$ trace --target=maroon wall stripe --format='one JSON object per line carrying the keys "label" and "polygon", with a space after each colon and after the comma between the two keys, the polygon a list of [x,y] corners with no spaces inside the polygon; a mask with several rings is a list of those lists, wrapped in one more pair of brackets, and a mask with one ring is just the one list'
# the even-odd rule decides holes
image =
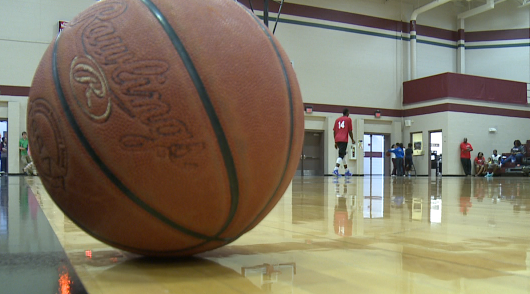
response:
{"label": "maroon wall stripe", "polygon": [[[343,23],[387,30],[394,32],[410,33],[410,23],[393,20],[358,14],[329,9],[290,3],[284,3],[282,10],[282,14],[297,16]],[[505,40],[530,39],[530,28],[521,29],[490,31],[466,32],[467,41],[486,41]],[[462,39],[459,31],[455,31],[420,25],[416,25],[416,29],[417,35],[420,35],[444,40],[455,41]],[[252,6],[257,10],[263,10],[263,0],[254,1]],[[271,1],[269,6],[270,12],[277,12],[280,6],[275,2]],[[237,0],[245,6],[249,7],[249,0]]]}
{"label": "maroon wall stripe", "polygon": [[25,96],[25,97],[29,96],[29,93],[30,87],[12,86],[10,86],[0,85],[0,95],[15,96]]}
{"label": "maroon wall stripe", "polygon": [[490,115],[495,115],[509,117],[526,118],[530,118],[530,111],[526,111],[507,109],[502,109],[490,107],[485,107],[468,105],[452,104],[448,104],[448,111],[457,112]]}
{"label": "maroon wall stripe", "polygon": [[[410,33],[410,24],[405,22],[352,13],[316,7],[309,6],[290,3],[284,3],[281,13],[284,14],[302,17],[324,20],[368,27],[396,32]],[[456,41],[457,34],[453,31],[426,26],[417,25],[417,35],[422,35],[430,37],[453,41]],[[277,12],[279,8],[279,4],[271,1],[269,7],[269,12]],[[263,10],[263,1],[252,1],[254,9],[259,10]],[[238,0],[243,5],[250,8],[248,1]]]}
{"label": "maroon wall stripe", "polygon": [[459,29],[457,32],[458,41],[459,40],[466,40],[465,37],[465,33],[464,29]]}
{"label": "maroon wall stripe", "polygon": [[373,152],[365,151],[364,153],[364,157],[367,158],[367,157],[378,158],[383,158],[384,156],[383,157],[383,152]]}
{"label": "maroon wall stripe", "polygon": [[[522,110],[505,109],[493,107],[466,105],[450,103],[439,104],[409,109],[400,110],[394,109],[380,109],[383,117],[406,117],[444,112],[457,112],[474,114],[491,115],[522,118],[530,118],[530,111]],[[374,115],[374,113],[377,108],[370,108],[351,106],[328,105],[305,103],[306,106],[313,105],[313,111],[341,114],[344,108],[348,108],[351,115]]]}
{"label": "maroon wall stripe", "polygon": [[492,41],[505,40],[509,40],[530,39],[530,29],[524,28],[526,29],[501,30],[489,31],[467,32],[466,34],[467,40],[465,41]]}
{"label": "maroon wall stripe", "polygon": [[455,31],[448,30],[432,27],[427,26],[417,25],[417,35],[419,35],[429,37],[456,42],[458,39],[458,33]]}
{"label": "maroon wall stripe", "polygon": [[[401,26],[400,22],[388,19],[374,17],[358,14],[310,6],[288,3],[284,3],[281,13],[284,14],[303,17],[331,21],[363,26],[394,31],[398,31],[401,30]],[[251,1],[255,10],[263,10],[263,1],[260,0],[256,1]],[[278,12],[279,4],[270,0],[269,9],[270,12]],[[250,8],[248,0],[237,0],[246,7]]]}
{"label": "maroon wall stripe", "polygon": [[391,117],[402,117],[402,110],[392,109],[373,108],[353,106],[330,105],[320,104],[305,103],[305,106],[313,106],[313,111],[333,113],[342,114],[344,108],[349,108],[350,114],[355,115],[375,115],[375,110],[380,110],[382,118],[383,116]]}

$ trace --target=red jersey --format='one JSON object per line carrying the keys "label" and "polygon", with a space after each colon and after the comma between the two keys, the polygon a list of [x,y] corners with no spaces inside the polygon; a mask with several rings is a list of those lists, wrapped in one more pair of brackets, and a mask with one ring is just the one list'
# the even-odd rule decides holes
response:
{"label": "red jersey", "polygon": [[471,157],[470,152],[471,151],[466,149],[469,147],[472,151],[473,150],[472,145],[468,143],[463,143],[463,141],[460,145],[461,153],[461,158],[465,158],[470,159]]}
{"label": "red jersey", "polygon": [[335,124],[333,129],[335,133],[335,142],[348,142],[348,140],[349,132],[353,130],[352,125],[352,119],[346,116],[342,116],[335,121]]}

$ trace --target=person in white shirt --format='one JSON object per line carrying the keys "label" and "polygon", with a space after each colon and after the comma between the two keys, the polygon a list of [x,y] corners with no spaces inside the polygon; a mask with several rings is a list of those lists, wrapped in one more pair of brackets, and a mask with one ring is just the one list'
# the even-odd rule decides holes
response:
{"label": "person in white shirt", "polygon": [[[395,160],[396,158],[396,154],[392,152],[388,152],[390,153],[391,161],[393,166],[393,170],[392,171],[391,176],[396,176],[396,166],[397,168]],[[391,147],[391,151],[392,150],[396,148],[396,146],[394,143]]]}
{"label": "person in white shirt", "polygon": [[500,167],[501,159],[501,155],[498,154],[496,149],[493,150],[493,155],[489,158],[491,158],[491,162],[488,163],[488,172],[485,177],[493,177],[493,175],[498,168]]}

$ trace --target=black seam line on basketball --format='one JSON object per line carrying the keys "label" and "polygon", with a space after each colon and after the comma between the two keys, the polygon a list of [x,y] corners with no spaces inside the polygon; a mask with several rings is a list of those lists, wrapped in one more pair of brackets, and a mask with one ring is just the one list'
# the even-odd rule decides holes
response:
{"label": "black seam line on basketball", "polygon": [[128,198],[148,213],[162,222],[183,233],[196,238],[210,241],[214,240],[219,241],[223,241],[225,240],[209,236],[191,230],[177,224],[157,211],[139,198],[124,184],[112,172],[109,167],[106,166],[96,153],[83,133],[73,115],[65,97],[60,81],[57,64],[57,56],[58,44],[60,37],[60,33],[55,41],[52,58],[52,70],[55,86],[59,99],[69,123],[83,147],[99,168],[116,187]]}
{"label": "black seam line on basketball", "polygon": [[155,4],[150,0],[140,0],[145,4],[155,17],[163,28],[180,57],[195,87],[210,121],[211,125],[213,129],[222,155],[229,181],[231,200],[231,205],[228,217],[225,223],[214,237],[219,237],[227,228],[232,221],[237,211],[239,198],[239,185],[234,160],[226,137],[212,103],[200,76],[193,62],[184,45],[173,28],[165,17]]}
{"label": "black seam line on basketball", "polygon": [[[262,209],[252,221],[249,225],[245,227],[239,235],[232,239],[233,240],[237,239],[247,231],[261,215],[269,205],[278,192],[279,189],[284,180],[285,175],[287,171],[288,166],[291,155],[293,142],[294,132],[294,110],[291,85],[287,72],[284,61],[282,58],[278,48],[275,43],[269,31],[262,22],[259,18],[258,18],[245,7],[243,5],[242,9],[253,17],[267,37],[273,47],[276,54],[280,63],[288,92],[290,112],[290,134],[289,145],[286,162],[279,182],[272,195]],[[237,3],[242,6],[238,1]]]}

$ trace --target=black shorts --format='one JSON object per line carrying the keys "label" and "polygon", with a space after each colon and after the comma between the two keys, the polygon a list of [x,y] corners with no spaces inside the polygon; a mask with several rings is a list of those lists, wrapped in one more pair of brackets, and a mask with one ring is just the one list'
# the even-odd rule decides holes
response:
{"label": "black shorts", "polygon": [[346,155],[348,142],[336,142],[337,145],[339,150],[339,157],[343,159],[344,159],[345,155]]}
{"label": "black shorts", "polygon": [[405,166],[410,167],[412,164],[412,158],[405,158]]}

